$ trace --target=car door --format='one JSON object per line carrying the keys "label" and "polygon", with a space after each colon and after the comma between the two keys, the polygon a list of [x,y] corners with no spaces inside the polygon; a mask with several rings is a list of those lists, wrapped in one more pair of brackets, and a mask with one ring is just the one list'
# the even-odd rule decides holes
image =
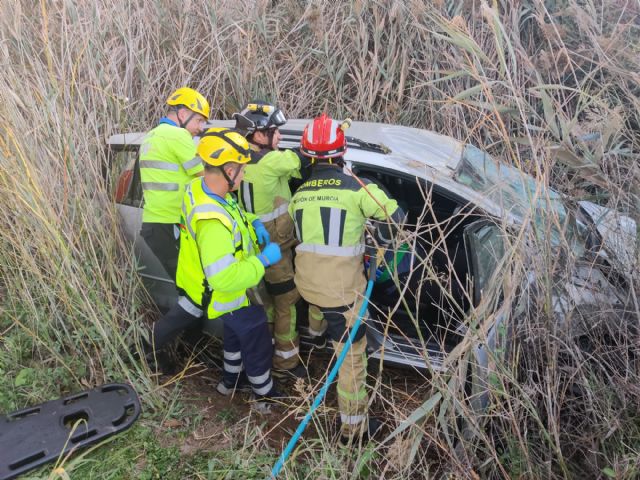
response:
{"label": "car door", "polygon": [[[484,297],[489,296],[496,299],[496,303],[490,307],[498,308],[502,302],[501,285],[497,284],[503,268],[506,250],[506,244],[502,228],[489,219],[474,221],[464,229],[464,240],[471,284],[470,292],[473,297],[473,308],[477,308]],[[472,380],[466,388],[472,408],[476,411],[483,411],[486,407],[489,399],[487,391],[489,378],[489,361],[491,356],[497,352],[504,350],[507,314],[500,310],[497,315],[492,318],[492,323],[484,328],[480,325],[472,325],[473,330],[478,332],[478,340],[473,349],[469,365]],[[474,314],[468,318],[477,318]]]}
{"label": "car door", "polygon": [[494,286],[492,280],[505,254],[504,235],[502,229],[490,220],[479,220],[468,225],[464,231],[465,248],[472,284],[473,305],[477,306],[485,293],[488,293],[490,288]]}
{"label": "car door", "polygon": [[138,161],[139,144],[109,144],[109,156],[111,168],[115,169],[120,172],[116,181],[114,197],[121,220],[121,224],[126,238],[133,246],[135,255],[138,261],[139,273],[147,289],[157,306],[163,310],[167,310],[175,303],[177,296],[174,282],[169,276],[159,261],[141,237],[140,232],[142,221],[142,211],[143,199]]}

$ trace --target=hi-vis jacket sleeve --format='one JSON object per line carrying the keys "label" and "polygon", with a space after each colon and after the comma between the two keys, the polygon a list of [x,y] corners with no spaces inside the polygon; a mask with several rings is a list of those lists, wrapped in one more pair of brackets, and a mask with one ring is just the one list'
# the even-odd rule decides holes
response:
{"label": "hi-vis jacket sleeve", "polygon": [[359,190],[360,198],[360,207],[363,213],[366,218],[373,218],[377,220],[383,221],[387,219],[387,215],[392,218],[399,206],[395,200],[389,198],[375,183],[368,183],[366,186],[366,191],[363,187]]}
{"label": "hi-vis jacket sleeve", "polygon": [[218,220],[212,219],[199,221],[197,227],[198,247],[205,275],[212,289],[222,292],[235,292],[256,286],[264,275],[265,270],[263,265],[257,257],[253,256],[242,259],[235,259],[234,252],[233,239],[228,229]]}
{"label": "hi-vis jacket sleeve", "polygon": [[263,167],[264,173],[274,176],[274,177],[301,178],[300,170],[301,166],[300,158],[298,156],[294,151],[287,149],[271,152],[266,155],[260,162]]}
{"label": "hi-vis jacket sleeve", "polygon": [[190,134],[186,130],[181,129],[180,135],[177,135],[174,141],[169,144],[173,151],[175,157],[188,175],[194,177],[204,170],[203,162],[197,154],[196,146]]}

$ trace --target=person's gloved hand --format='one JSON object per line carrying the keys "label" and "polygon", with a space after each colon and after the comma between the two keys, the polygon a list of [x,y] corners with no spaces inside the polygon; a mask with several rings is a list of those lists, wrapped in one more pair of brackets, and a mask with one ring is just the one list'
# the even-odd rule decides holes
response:
{"label": "person's gloved hand", "polygon": [[[381,265],[376,268],[374,281],[378,281],[381,276],[384,270],[384,265]],[[364,262],[365,271],[368,277],[370,270],[370,257],[366,256],[365,255]]]}
{"label": "person's gloved hand", "polygon": [[281,260],[282,256],[280,248],[277,243],[268,243],[264,248],[261,253],[257,256],[266,268],[276,263]]}
{"label": "person's gloved hand", "polygon": [[252,225],[256,234],[259,244],[265,245],[269,244],[270,240],[270,236],[267,230],[263,224],[258,218],[252,222]]}

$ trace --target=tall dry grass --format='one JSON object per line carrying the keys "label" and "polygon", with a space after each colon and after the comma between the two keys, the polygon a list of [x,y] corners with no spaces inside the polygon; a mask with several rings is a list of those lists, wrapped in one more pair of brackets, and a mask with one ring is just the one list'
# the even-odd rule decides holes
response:
{"label": "tall dry grass", "polygon": [[[0,232],[2,365],[6,410],[55,396],[64,390],[117,378],[131,380],[152,404],[159,404],[154,385],[129,356],[130,340],[139,333],[144,295],[137,280],[131,248],[122,241],[108,183],[103,180],[105,138],[115,132],[149,129],[163,111],[163,100],[176,86],[189,85],[207,94],[217,118],[226,118],[249,97],[264,97],[278,101],[290,117],[311,117],[324,109],[334,116],[408,125],[437,131],[476,145],[578,199],[591,199],[640,219],[640,133],[640,2],[612,1],[423,2],[418,0],[324,1],[173,1],[85,2],[0,0]],[[586,340],[556,329],[549,298],[569,269],[549,247],[523,232],[512,237],[514,248],[502,276],[503,306],[496,312],[494,294],[469,314],[469,325],[489,325],[498,314],[521,319],[509,334],[520,340],[500,358],[492,358],[491,400],[487,418],[479,418],[464,402],[464,366],[474,344],[484,340],[482,328],[471,329],[451,363],[454,374],[432,376],[423,410],[413,410],[416,402],[382,386],[391,423],[409,419],[383,446],[347,457],[325,442],[305,445],[307,477],[349,478],[354,471],[400,478],[427,476],[427,472],[451,471],[455,477],[634,477],[638,471],[638,425],[637,307],[620,322],[604,310]],[[539,274],[531,289],[538,301],[519,317],[509,310],[522,292],[515,288],[533,264]],[[461,415],[469,418],[474,435],[451,435]],[[518,254],[525,241],[538,245],[535,262]],[[632,293],[638,290],[632,278],[627,278]],[[609,329],[622,324],[624,335]]]}

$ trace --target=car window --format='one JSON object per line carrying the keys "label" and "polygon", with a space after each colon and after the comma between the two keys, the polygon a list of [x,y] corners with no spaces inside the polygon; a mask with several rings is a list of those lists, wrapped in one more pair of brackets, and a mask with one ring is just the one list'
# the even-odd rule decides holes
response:
{"label": "car window", "polygon": [[112,150],[112,171],[118,177],[114,179],[116,202],[121,204],[140,207],[142,202],[142,191],[139,172],[137,164],[138,149],[128,148],[122,149]]}
{"label": "car window", "polygon": [[[375,168],[352,162],[354,173],[364,180],[372,181],[382,188],[389,196],[397,201],[399,206],[408,214],[407,223],[413,225],[420,223],[425,226],[437,223],[447,222],[455,217],[456,212],[464,205],[443,194],[447,193],[436,188],[419,178],[400,174],[389,169]],[[429,200],[429,206],[425,209],[425,200]]]}
{"label": "car window", "polygon": [[474,281],[474,295],[476,303],[480,300],[482,293],[490,286],[490,282],[501,260],[505,254],[505,248],[503,235],[501,229],[495,225],[482,222],[480,225],[474,224],[470,225],[465,232],[467,243],[467,253],[472,265],[472,273]]}
{"label": "car window", "polygon": [[475,253],[478,259],[476,277],[480,288],[484,289],[487,283],[495,271],[499,261],[504,257],[504,244],[498,227],[494,226],[485,226],[473,234],[476,241]]}
{"label": "car window", "polygon": [[561,194],[550,188],[546,187],[524,172],[514,167],[497,162],[485,152],[472,145],[466,145],[463,153],[462,160],[456,170],[455,177],[457,181],[490,198],[505,210],[523,219],[529,214],[533,215],[533,226],[537,237],[550,240],[554,246],[562,245],[563,236],[577,254],[581,256],[585,249],[586,228],[572,214]]}
{"label": "car window", "polygon": [[112,164],[112,168],[114,172],[120,173],[126,169],[131,168],[131,166],[135,160],[136,152],[128,150],[117,150],[119,151],[114,151],[114,155]]}

